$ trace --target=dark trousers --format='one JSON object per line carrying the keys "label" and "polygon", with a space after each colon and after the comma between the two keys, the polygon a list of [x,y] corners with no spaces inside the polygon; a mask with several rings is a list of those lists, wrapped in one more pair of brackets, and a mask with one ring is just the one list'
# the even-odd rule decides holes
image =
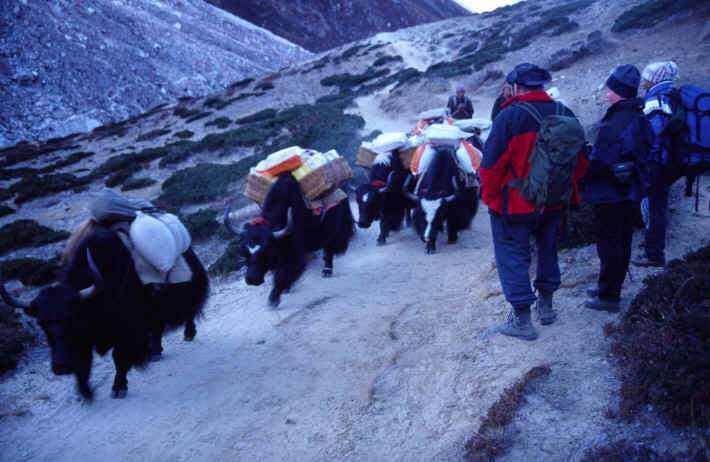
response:
{"label": "dark trousers", "polygon": [[548,212],[544,214],[534,223],[522,223],[506,222],[501,214],[490,211],[490,217],[496,263],[501,284],[506,299],[514,308],[525,308],[537,301],[530,284],[529,268],[531,263],[530,242],[531,236],[535,237],[538,260],[534,287],[541,292],[552,293],[559,288],[561,279],[557,255],[557,244],[558,230],[561,220],[561,212]]}
{"label": "dark trousers", "polygon": [[655,162],[650,162],[650,173],[651,189],[648,197],[649,205],[649,223],[645,235],[645,243],[646,255],[650,260],[665,261],[664,253],[667,223],[668,195],[671,185],[682,175],[680,170],[667,168],[660,164]]}
{"label": "dark trousers", "polygon": [[597,232],[597,252],[601,263],[598,282],[599,298],[604,300],[619,301],[622,285],[628,270],[631,254],[634,223],[638,204],[630,201],[607,204],[595,204],[594,209]]}

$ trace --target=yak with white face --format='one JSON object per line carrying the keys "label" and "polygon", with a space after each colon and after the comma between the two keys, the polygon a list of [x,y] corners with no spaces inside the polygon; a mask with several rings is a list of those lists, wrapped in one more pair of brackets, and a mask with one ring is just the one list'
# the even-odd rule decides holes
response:
{"label": "yak with white face", "polygon": [[226,226],[241,237],[241,250],[247,266],[245,281],[249,285],[261,285],[264,281],[266,272],[273,271],[273,286],[268,301],[270,306],[275,307],[279,305],[282,291],[289,289],[304,271],[306,263],[306,253],[324,249],[324,268],[322,272],[323,277],[331,277],[333,270],[333,256],[345,253],[354,232],[353,220],[348,199],[343,200],[328,209],[315,212],[307,208],[304,196],[297,181],[289,172],[281,175],[273,184],[264,201],[261,216],[244,225],[241,231],[231,220],[231,203],[225,211],[224,220]]}
{"label": "yak with white face", "polygon": [[477,211],[478,205],[478,187],[465,187],[459,180],[459,170],[455,160],[456,152],[451,148],[442,146],[437,147],[429,166],[418,180],[416,193],[409,192],[409,187],[413,177],[407,178],[403,187],[403,192],[412,200],[417,202],[413,218],[415,229],[425,243],[427,253],[435,253],[438,233],[442,231],[445,223],[448,236],[448,244],[454,244],[458,238],[458,232],[470,226],[471,222]]}

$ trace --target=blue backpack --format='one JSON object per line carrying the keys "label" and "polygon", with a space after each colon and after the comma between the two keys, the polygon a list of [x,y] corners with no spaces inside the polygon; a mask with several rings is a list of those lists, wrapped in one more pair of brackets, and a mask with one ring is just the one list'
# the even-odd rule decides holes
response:
{"label": "blue backpack", "polygon": [[685,85],[678,89],[674,88],[668,95],[673,112],[669,121],[661,134],[668,135],[671,141],[673,156],[675,160],[674,164],[680,167],[684,167],[686,175],[698,175],[710,169],[710,90],[695,85]]}

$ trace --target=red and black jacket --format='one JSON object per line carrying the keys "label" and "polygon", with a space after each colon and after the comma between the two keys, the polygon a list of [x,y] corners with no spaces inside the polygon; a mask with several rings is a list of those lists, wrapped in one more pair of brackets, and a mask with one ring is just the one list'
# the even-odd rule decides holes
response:
{"label": "red and black jacket", "polygon": [[[515,177],[524,178],[528,176],[530,168],[528,160],[533,150],[540,126],[536,120],[525,110],[514,105],[518,100],[532,104],[542,117],[555,114],[556,104],[545,91],[536,91],[509,98],[502,106],[502,110],[495,119],[491,132],[485,144],[480,170],[482,200],[492,211],[514,215],[533,215],[536,211],[534,205],[521,197],[518,189],[507,187],[507,183]],[[580,151],[577,168],[574,175],[573,184],[574,188],[571,204],[577,206],[580,202],[578,191],[578,181],[583,176],[588,164],[588,162]],[[565,107],[563,115],[575,117],[571,110]],[[504,207],[504,196],[507,196],[507,203]]]}

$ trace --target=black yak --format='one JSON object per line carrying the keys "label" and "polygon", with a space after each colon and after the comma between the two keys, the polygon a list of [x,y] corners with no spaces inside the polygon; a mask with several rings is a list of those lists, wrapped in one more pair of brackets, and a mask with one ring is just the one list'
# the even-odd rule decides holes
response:
{"label": "black yak", "polygon": [[331,277],[333,270],[333,256],[345,253],[350,240],[354,233],[354,224],[348,200],[344,199],[326,209],[314,212],[307,207],[305,199],[297,181],[289,172],[279,176],[270,189],[264,201],[261,216],[244,225],[243,230],[239,230],[230,219],[231,204],[227,206],[224,216],[225,225],[242,238],[242,254],[246,260],[247,268],[245,280],[248,285],[262,285],[267,271],[273,271],[273,286],[268,299],[269,306],[274,307],[279,305],[282,291],[289,289],[302,274],[306,264],[306,253],[324,249],[324,268],[321,273],[325,277]]}
{"label": "black yak", "polygon": [[124,398],[127,392],[127,372],[133,367],[145,365],[159,349],[160,336],[164,329],[187,323],[185,336],[188,341],[194,336],[194,318],[200,314],[208,296],[208,280],[204,268],[191,248],[183,254],[193,275],[189,282],[150,288],[143,286],[136,272],[131,255],[115,231],[97,226],[83,238],[72,253],[72,257],[61,280],[55,285],[42,289],[34,300],[26,303],[7,294],[0,275],[0,295],[9,304],[24,308],[28,314],[37,318],[51,348],[52,371],[58,375],[75,374],[77,381],[78,391],[85,399],[91,399],[92,393],[89,383],[93,351],[101,355],[111,350],[116,371],[111,394],[113,398]]}
{"label": "black yak", "polygon": [[442,230],[445,222],[448,235],[448,243],[453,245],[457,240],[459,231],[469,227],[477,211],[479,198],[477,185],[466,187],[460,179],[460,170],[455,159],[456,154],[453,148],[441,146],[436,149],[428,169],[419,177],[415,194],[408,191],[413,176],[408,177],[403,187],[403,192],[411,199],[417,202],[413,218],[415,229],[425,243],[427,253],[434,253],[436,249],[436,241],[438,233]]}
{"label": "black yak", "polygon": [[384,245],[390,232],[399,230],[406,217],[408,222],[410,209],[416,204],[402,191],[402,186],[409,174],[396,153],[380,154],[371,167],[369,174],[369,183],[358,186],[355,190],[359,211],[358,227],[369,228],[373,221],[380,221],[380,233],[377,240],[377,245]]}

